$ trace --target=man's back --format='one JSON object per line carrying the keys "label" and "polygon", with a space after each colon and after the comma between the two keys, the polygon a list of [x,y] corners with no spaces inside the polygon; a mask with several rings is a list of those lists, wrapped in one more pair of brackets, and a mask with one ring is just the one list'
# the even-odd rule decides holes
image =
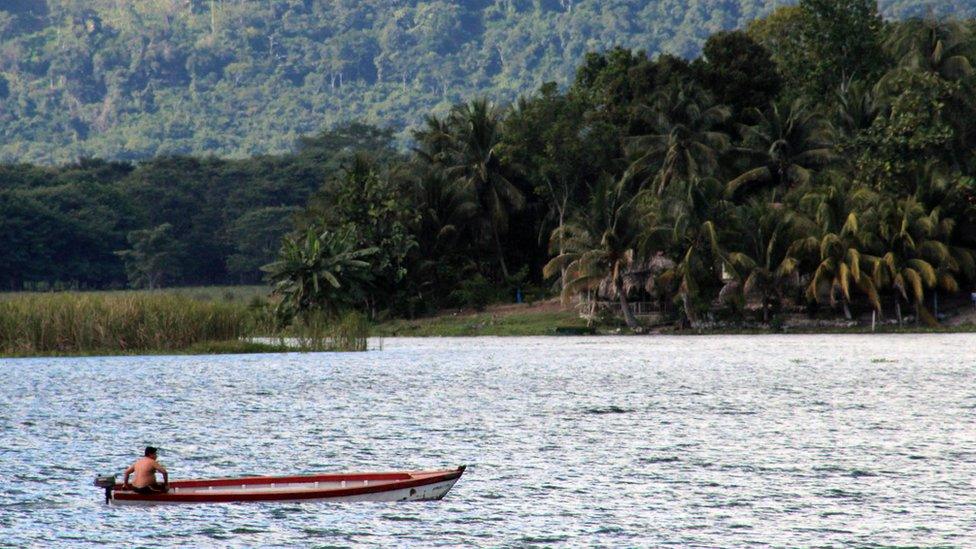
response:
{"label": "man's back", "polygon": [[[137,491],[145,490],[151,492],[166,492],[168,484],[168,473],[165,468],[160,463],[156,461],[157,455],[157,449],[151,446],[147,446],[144,453],[144,457],[137,460],[125,470],[123,484],[126,488],[129,486],[129,478],[132,473],[135,473],[135,478],[133,482],[132,487]],[[163,476],[163,484],[161,487],[157,485],[155,473],[160,472]]]}
{"label": "man's back", "polygon": [[156,483],[155,473],[157,469],[157,464],[156,460],[150,457],[142,457],[133,463],[132,467],[135,477],[132,483],[134,487],[139,488],[152,485]]}

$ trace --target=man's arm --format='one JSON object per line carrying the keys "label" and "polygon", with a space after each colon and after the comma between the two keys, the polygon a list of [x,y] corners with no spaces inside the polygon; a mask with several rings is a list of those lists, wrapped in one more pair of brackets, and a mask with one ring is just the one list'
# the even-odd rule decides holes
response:
{"label": "man's arm", "polygon": [[155,465],[155,469],[163,475],[163,484],[168,486],[168,472],[165,467],[157,462]]}
{"label": "man's arm", "polygon": [[128,482],[130,474],[134,472],[135,468],[134,469],[134,465],[130,465],[124,472],[124,474],[123,487],[124,487],[128,486]]}

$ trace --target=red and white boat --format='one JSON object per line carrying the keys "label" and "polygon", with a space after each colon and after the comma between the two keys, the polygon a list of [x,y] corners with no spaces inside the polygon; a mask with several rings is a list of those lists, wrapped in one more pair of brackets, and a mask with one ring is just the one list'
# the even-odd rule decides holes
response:
{"label": "red and white boat", "polygon": [[455,469],[422,471],[328,474],[304,476],[231,478],[170,481],[167,493],[143,495],[122,487],[113,476],[98,477],[94,484],[105,489],[107,503],[130,505],[180,504],[198,503],[335,501],[339,502],[372,501],[382,502],[439,500],[444,497],[463,474],[465,465]]}

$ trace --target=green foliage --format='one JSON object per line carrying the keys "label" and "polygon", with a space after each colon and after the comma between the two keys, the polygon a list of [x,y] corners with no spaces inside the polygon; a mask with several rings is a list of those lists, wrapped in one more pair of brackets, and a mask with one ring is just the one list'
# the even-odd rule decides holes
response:
{"label": "green foliage", "polygon": [[800,39],[805,54],[803,61],[806,66],[805,87],[810,94],[831,92],[846,80],[853,78],[869,78],[880,73],[887,63],[882,50],[882,20],[877,8],[877,0],[800,0],[799,5],[803,20],[800,30]]}
{"label": "green foliage", "polygon": [[149,1],[138,2],[55,0],[28,2],[17,0],[12,8],[0,7],[0,47],[6,60],[0,67],[7,94],[0,105],[0,127],[7,138],[0,147],[0,159],[54,164],[89,155],[129,160],[168,155],[211,154],[236,158],[289,151],[296,138],[352,119],[404,129],[421,123],[422,114],[481,93],[503,102],[532,89],[541,81],[568,82],[579,59],[588,51],[620,45],[694,56],[710,29],[734,27],[770,10],[773,0],[741,0],[718,10],[706,1],[649,0],[620,4],[591,0],[532,2],[447,0],[395,2],[383,0],[332,2],[279,0]]}
{"label": "green foliage", "polygon": [[[165,265],[167,285],[251,283],[261,280],[260,266],[271,261],[280,246],[280,238],[293,229],[291,214],[302,209],[329,174],[338,173],[360,147],[384,155],[392,152],[390,132],[355,124],[303,139],[296,153],[274,157],[256,157],[245,160],[181,157],[159,158],[137,164],[86,159],[56,168],[43,168],[25,164],[0,166],[0,287],[14,290],[50,286],[90,288],[121,287],[128,283],[120,250],[134,250],[127,236],[142,238],[165,224],[171,254]],[[148,279],[137,271],[131,271],[134,284],[148,285]],[[126,253],[131,266],[148,261]]]}
{"label": "green foliage", "polygon": [[280,297],[279,316],[286,321],[313,311],[324,311],[334,317],[343,309],[359,304],[364,298],[366,287],[372,277],[369,271],[370,264],[363,260],[378,252],[376,248],[358,249],[354,235],[348,230],[337,232],[327,229],[320,232],[310,225],[305,233],[284,239],[278,260],[262,268],[268,273],[268,279],[272,286],[272,293]]}
{"label": "green foliage", "polygon": [[274,260],[282,239],[292,229],[292,217],[298,213],[298,207],[268,207],[249,211],[230,223],[227,229],[228,239],[233,246],[234,252],[226,258],[226,263],[228,275],[237,277],[239,282],[256,282],[255,274],[262,266]]}
{"label": "green foliage", "polygon": [[484,311],[487,305],[495,301],[498,297],[494,283],[483,277],[480,273],[476,273],[475,275],[459,282],[456,289],[451,292],[450,297],[457,307],[472,308],[478,311]]}
{"label": "green foliage", "polygon": [[949,162],[953,161],[951,144],[955,135],[952,127],[947,120],[946,109],[949,99],[959,85],[943,80],[931,73],[901,72],[893,78],[886,79],[885,84],[899,90],[883,113],[875,119],[873,124],[855,139],[854,146],[860,153],[857,159],[857,174],[860,181],[883,190],[899,194],[915,192],[914,178],[929,163],[940,159]]}
{"label": "green foliage", "polygon": [[704,44],[702,57],[693,64],[694,68],[701,73],[700,78],[706,88],[710,90],[718,103],[730,106],[737,112],[750,108],[762,109],[777,97],[782,86],[782,78],[777,70],[768,50],[742,31],[718,32],[710,36]]}
{"label": "green foliage", "polygon": [[327,182],[323,189],[313,197],[308,208],[301,215],[301,223],[349,235],[358,248],[374,250],[369,256],[370,279],[364,295],[370,309],[375,309],[376,304],[389,298],[393,288],[405,280],[408,256],[418,244],[411,230],[417,221],[417,215],[407,207],[407,183],[388,173],[379,173],[380,167],[364,155],[357,155],[339,177]]}
{"label": "green foliage", "polygon": [[769,16],[750,22],[746,31],[751,38],[766,48],[783,79],[783,90],[788,98],[793,99],[802,93],[808,78],[809,68],[807,59],[808,53],[802,38],[806,19],[801,6],[782,6],[773,11]]}
{"label": "green foliage", "polygon": [[[255,323],[322,345],[341,314],[356,310],[370,320],[424,314],[460,304],[480,308],[521,288],[556,281],[567,302],[581,294],[613,303],[629,326],[640,329],[630,305],[633,299],[697,326],[724,317],[783,311],[854,315],[913,302],[916,318],[927,320],[926,298],[976,285],[976,145],[973,22],[928,19],[882,23],[873,3],[865,0],[804,0],[740,31],[713,35],[698,59],[611,47],[627,29],[585,38],[624,16],[633,29],[653,22],[680,27],[695,18],[674,13],[724,13],[701,2],[633,2],[609,14],[606,2],[402,2],[396,6],[367,4],[288,2],[94,4],[64,19],[56,55],[31,30],[11,34],[9,22],[25,15],[7,11],[4,40],[27,46],[13,76],[2,108],[21,109],[3,120],[30,122],[70,94],[69,127],[79,143],[109,138],[117,128],[153,121],[151,142],[126,129],[125,151],[163,153],[138,164],[85,160],[58,168],[0,165],[0,283],[16,288],[122,285],[126,265],[133,284],[181,284],[257,280],[256,266],[266,261],[280,317],[258,302],[251,310]],[[409,151],[397,149],[394,131],[355,123],[307,138],[288,134],[295,151],[276,156],[254,155],[281,145],[272,139],[253,141],[263,131],[278,136],[306,110],[323,113],[328,124],[339,111],[338,101],[393,129],[412,127]],[[155,34],[132,64],[130,50],[113,49],[127,68],[104,54],[137,26]],[[238,160],[178,155],[203,138],[211,150],[252,156]],[[695,37],[664,39],[656,30],[646,35],[688,57],[698,51]],[[512,97],[537,75],[562,74],[508,106],[488,97]],[[742,3],[737,17],[753,17],[773,7],[764,2]],[[84,121],[95,112],[105,131],[91,133]],[[436,103],[417,109],[417,96],[436,93]],[[280,33],[280,25],[296,25],[315,34]],[[236,106],[229,116],[214,94]],[[193,116],[205,101],[212,116]]]}
{"label": "green foliage", "polygon": [[183,251],[181,244],[172,237],[172,226],[168,222],[151,229],[133,231],[128,234],[127,239],[131,248],[116,252],[124,261],[130,285],[135,288],[147,288],[151,290],[161,285],[165,277],[177,277]]}

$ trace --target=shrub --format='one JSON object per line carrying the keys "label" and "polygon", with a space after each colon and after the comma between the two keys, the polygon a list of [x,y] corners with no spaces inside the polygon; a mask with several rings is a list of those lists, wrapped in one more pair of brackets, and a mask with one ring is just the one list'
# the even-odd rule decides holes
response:
{"label": "shrub", "polygon": [[459,283],[457,288],[450,295],[452,303],[460,307],[471,307],[478,311],[483,311],[496,297],[497,291],[493,283],[484,278],[480,273],[479,273]]}

